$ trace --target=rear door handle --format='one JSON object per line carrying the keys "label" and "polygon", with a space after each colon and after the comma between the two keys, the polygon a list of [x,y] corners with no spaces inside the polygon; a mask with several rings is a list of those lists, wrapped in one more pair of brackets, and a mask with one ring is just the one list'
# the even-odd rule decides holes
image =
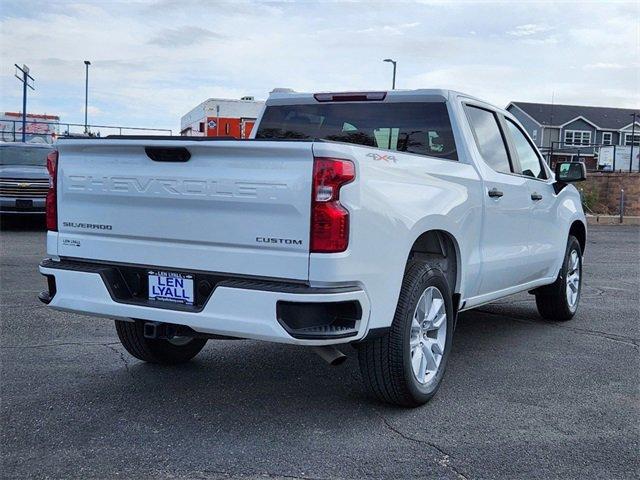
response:
{"label": "rear door handle", "polygon": [[535,201],[537,201],[542,200],[543,196],[542,195],[537,193],[538,192],[535,192],[531,194],[531,199]]}
{"label": "rear door handle", "polygon": [[503,196],[504,195],[502,191],[497,190],[496,188],[493,188],[488,191],[488,196],[492,198],[498,198]]}

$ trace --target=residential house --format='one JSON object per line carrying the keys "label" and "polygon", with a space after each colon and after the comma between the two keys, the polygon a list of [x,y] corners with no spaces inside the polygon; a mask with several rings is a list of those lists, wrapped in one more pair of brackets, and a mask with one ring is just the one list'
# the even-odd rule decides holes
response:
{"label": "residential house", "polygon": [[589,169],[597,169],[597,156],[600,146],[605,145],[631,146],[632,142],[633,120],[633,113],[636,112],[634,145],[640,146],[640,110],[619,108],[516,102],[512,102],[505,108],[516,117],[525,128],[535,143],[551,163],[579,158],[586,163]]}

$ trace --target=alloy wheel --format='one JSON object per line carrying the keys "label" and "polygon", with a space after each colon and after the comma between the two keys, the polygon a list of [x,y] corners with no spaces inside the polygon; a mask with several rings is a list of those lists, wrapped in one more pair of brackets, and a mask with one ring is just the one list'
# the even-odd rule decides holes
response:
{"label": "alloy wheel", "polygon": [[410,350],[412,370],[415,377],[420,384],[425,384],[432,380],[436,375],[442,360],[446,342],[447,328],[447,314],[443,295],[437,287],[430,286],[421,295],[413,315],[410,337]]}
{"label": "alloy wheel", "polygon": [[580,289],[580,268],[581,270],[579,254],[576,250],[572,250],[568,261],[566,279],[566,291],[567,301],[570,309],[574,312],[577,307],[578,300]]}

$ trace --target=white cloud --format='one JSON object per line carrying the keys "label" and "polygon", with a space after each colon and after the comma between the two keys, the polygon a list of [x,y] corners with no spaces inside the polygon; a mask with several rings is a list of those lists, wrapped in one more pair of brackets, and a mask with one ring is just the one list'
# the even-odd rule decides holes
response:
{"label": "white cloud", "polygon": [[444,67],[410,77],[406,83],[406,88],[446,88],[469,93],[492,102],[498,106],[503,107],[514,97],[516,89],[512,85],[517,82],[518,70],[510,66],[494,65],[468,64],[470,65]]}
{"label": "white cloud", "polygon": [[630,64],[625,64],[609,62],[597,62],[599,63],[588,64],[583,67],[588,70],[593,69],[618,70],[633,67],[637,68],[638,64],[637,62]]}
{"label": "white cloud", "polygon": [[[101,116],[103,113],[101,109],[97,107],[93,106],[88,106],[87,108],[87,112],[90,117],[99,116]],[[84,114],[84,108],[82,108],[82,112],[80,113]]]}
{"label": "white cloud", "polygon": [[371,27],[364,28],[356,31],[356,33],[369,33],[378,35],[382,34],[382,35],[386,34],[401,35],[408,33],[407,30],[414,28],[420,25],[420,22],[412,22],[410,23],[394,24]]}
{"label": "white cloud", "polygon": [[507,31],[508,34],[514,36],[519,37],[523,37],[530,36],[546,32],[552,29],[548,25],[540,24],[525,24],[523,25],[517,25],[514,29]]}
{"label": "white cloud", "polygon": [[148,43],[166,47],[182,47],[204,43],[207,39],[218,39],[223,38],[223,35],[201,27],[187,25],[177,28],[169,28],[161,30],[158,34],[149,40]]}

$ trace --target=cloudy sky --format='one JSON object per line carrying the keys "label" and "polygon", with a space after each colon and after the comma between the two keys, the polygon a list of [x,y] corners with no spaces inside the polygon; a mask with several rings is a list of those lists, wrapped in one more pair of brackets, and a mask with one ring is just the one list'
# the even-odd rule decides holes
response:
{"label": "cloudy sky", "polygon": [[397,88],[451,88],[468,92],[502,106],[512,100],[554,102],[640,108],[640,2],[549,2],[458,2],[436,1],[392,2],[231,1],[195,0],[111,1],[0,0],[0,111],[21,110],[21,84],[14,77],[14,63],[27,64],[36,80],[36,92],[30,92],[28,112],[58,114],[64,122],[84,122],[84,59],[91,60],[89,123],[170,128],[177,132],[181,116],[206,98],[251,95],[263,100],[273,87],[290,87],[300,91],[329,91],[389,88],[391,79],[391,65],[381,60],[390,56],[398,61]]}

